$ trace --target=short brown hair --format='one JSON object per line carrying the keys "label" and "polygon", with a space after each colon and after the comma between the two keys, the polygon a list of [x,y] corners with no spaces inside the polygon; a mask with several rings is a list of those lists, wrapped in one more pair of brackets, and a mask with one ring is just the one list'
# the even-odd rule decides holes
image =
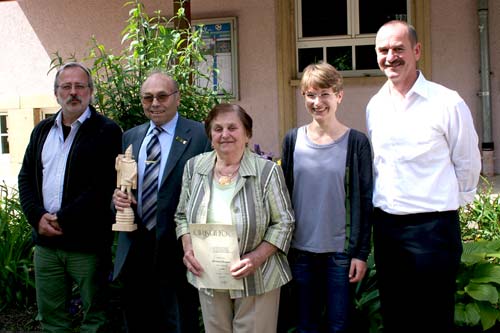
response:
{"label": "short brown hair", "polygon": [[206,134],[210,140],[212,139],[211,134],[211,128],[213,120],[222,113],[235,112],[244,126],[247,135],[250,139],[252,136],[252,132],[253,120],[243,108],[236,104],[222,103],[214,106],[208,114],[204,122]]}
{"label": "short brown hair", "polygon": [[336,70],[334,66],[326,62],[322,62],[318,63],[309,65],[304,69],[300,85],[302,94],[304,94],[308,88],[319,88],[321,89],[332,88],[335,93],[343,90],[343,78],[341,74]]}

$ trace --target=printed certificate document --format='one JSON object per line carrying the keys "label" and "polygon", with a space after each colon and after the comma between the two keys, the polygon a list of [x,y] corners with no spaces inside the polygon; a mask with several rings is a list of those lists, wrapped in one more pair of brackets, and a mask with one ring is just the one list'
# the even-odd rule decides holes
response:
{"label": "printed certificate document", "polygon": [[194,254],[204,271],[200,277],[196,277],[198,288],[204,288],[228,290],[230,289],[243,290],[243,281],[234,279],[231,275],[229,268],[235,262],[239,260],[239,249],[236,228],[234,225],[219,224],[190,224],[189,226]]}

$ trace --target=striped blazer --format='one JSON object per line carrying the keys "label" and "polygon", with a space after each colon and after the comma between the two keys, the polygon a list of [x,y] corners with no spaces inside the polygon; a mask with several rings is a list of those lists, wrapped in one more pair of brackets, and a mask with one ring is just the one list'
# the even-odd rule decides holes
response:
{"label": "striped blazer", "polygon": [[[295,223],[292,207],[282,171],[278,165],[257,155],[246,148],[241,162],[234,196],[231,202],[231,215],[233,224],[237,226],[240,256],[253,250],[264,241],[276,246],[279,250],[268,258],[254,273],[244,279],[244,290],[230,290],[231,298],[259,295],[280,287],[291,280],[291,274],[286,255],[288,251]],[[193,223],[206,223],[214,168],[216,157],[216,152],[209,152],[191,158],[186,164],[184,169],[182,189],[179,203],[175,217],[177,238],[189,232],[188,224]],[[194,275],[188,271],[188,279],[193,285]]]}

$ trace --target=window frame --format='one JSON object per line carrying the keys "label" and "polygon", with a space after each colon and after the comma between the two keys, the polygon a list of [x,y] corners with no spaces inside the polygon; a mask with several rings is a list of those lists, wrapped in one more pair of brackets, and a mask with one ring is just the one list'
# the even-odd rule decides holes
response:
{"label": "window frame", "polygon": [[[9,155],[10,153],[9,135],[8,126],[8,114],[6,113],[0,113],[0,117],[5,117],[5,132],[3,132],[1,126],[0,127],[0,155]],[[1,143],[1,141],[3,137],[6,137],[8,148],[9,151],[8,152],[4,152],[3,150],[3,146]]]}
{"label": "window frame", "polygon": [[[343,0],[347,2],[347,31],[347,35],[326,36],[318,37],[302,37],[302,0],[295,0],[295,6],[296,46],[296,66],[300,78],[301,76],[299,61],[299,50],[310,48],[322,48],[323,60],[327,60],[327,48],[332,47],[351,47],[352,53],[351,63],[354,68],[356,62],[356,46],[374,45],[374,48],[376,33],[366,34],[360,34],[359,0]],[[342,70],[340,71],[344,77],[358,77],[383,76],[382,70],[378,69],[364,69]],[[406,16],[408,23],[412,24],[412,0],[406,0],[407,11]]]}

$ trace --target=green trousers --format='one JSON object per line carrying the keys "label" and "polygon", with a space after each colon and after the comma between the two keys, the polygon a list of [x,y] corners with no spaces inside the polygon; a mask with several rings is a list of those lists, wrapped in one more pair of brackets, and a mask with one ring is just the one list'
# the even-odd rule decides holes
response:
{"label": "green trousers", "polygon": [[41,322],[44,332],[72,332],[72,326],[73,317],[70,312],[70,303],[72,295],[72,288],[75,283],[78,287],[83,309],[83,318],[80,328],[80,332],[97,332],[104,326],[106,319],[105,303],[108,294],[107,289],[107,277],[108,273],[105,259],[96,254],[73,252],[39,246],[35,246],[34,259],[36,292],[38,311],[38,318]]}

